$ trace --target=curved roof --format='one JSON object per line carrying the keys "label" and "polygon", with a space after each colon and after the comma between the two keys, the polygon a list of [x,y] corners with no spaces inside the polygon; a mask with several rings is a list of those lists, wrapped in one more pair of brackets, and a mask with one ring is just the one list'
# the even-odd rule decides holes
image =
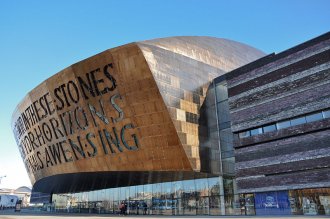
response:
{"label": "curved roof", "polygon": [[161,38],[150,40],[138,42],[137,43],[144,52],[156,49],[156,48],[165,50],[191,58],[221,69],[227,72],[237,67],[255,60],[265,55],[265,53],[257,49],[242,43],[226,39],[204,36],[180,36],[176,37]]}
{"label": "curved roof", "polygon": [[17,192],[22,192],[31,193],[31,188],[30,188],[26,186],[22,186],[18,188],[14,191]]}

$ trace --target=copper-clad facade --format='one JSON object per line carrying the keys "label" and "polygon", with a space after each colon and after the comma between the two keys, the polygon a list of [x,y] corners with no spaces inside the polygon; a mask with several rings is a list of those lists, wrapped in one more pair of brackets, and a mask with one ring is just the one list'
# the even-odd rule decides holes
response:
{"label": "copper-clad facade", "polygon": [[[21,155],[35,190],[45,192],[68,192],[147,183],[203,177],[207,175],[221,175],[218,144],[200,144],[200,138],[209,138],[198,131],[202,128],[199,124],[201,106],[204,102],[209,84],[213,78],[258,58],[263,53],[248,46],[232,41],[207,37],[173,37],[129,44],[108,50],[68,67],[46,80],[29,93],[17,107],[12,117],[12,126]],[[215,154],[208,153],[204,158],[201,154],[205,147]]]}

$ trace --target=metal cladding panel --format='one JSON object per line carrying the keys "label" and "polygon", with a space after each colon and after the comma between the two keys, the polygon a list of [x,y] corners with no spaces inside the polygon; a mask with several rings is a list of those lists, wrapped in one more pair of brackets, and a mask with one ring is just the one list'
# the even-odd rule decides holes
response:
{"label": "metal cladding panel", "polygon": [[[12,117],[12,128],[25,165],[35,191],[46,192],[58,192],[79,191],[118,186],[157,182],[161,179],[168,180],[199,177],[212,174],[211,170],[199,174],[200,170],[199,141],[198,125],[199,111],[205,97],[208,84],[217,75],[223,73],[223,69],[200,59],[166,51],[155,52],[157,66],[152,66],[149,58],[139,43],[132,43],[103,52],[73,65],[52,76],[30,92],[18,106]],[[245,51],[257,54],[242,61],[227,62],[234,68],[260,56],[260,52],[247,46],[241,46],[237,43],[234,54],[227,50],[228,61],[240,56]],[[68,184],[69,180],[74,180],[74,184]],[[136,180],[141,172],[141,180]],[[177,121],[182,121],[179,128]],[[171,81],[166,85],[167,78]]]}
{"label": "metal cladding panel", "polygon": [[201,119],[206,120],[208,118],[202,118],[200,110],[204,103],[210,83],[215,77],[223,75],[227,72],[246,64],[264,55],[261,51],[256,50],[246,45],[228,40],[209,37],[173,37],[139,42],[138,44],[144,55],[157,84],[158,88],[168,110],[186,154],[194,171],[207,170],[213,173],[219,173],[220,160],[218,158],[215,165],[210,165],[212,155],[201,157],[204,148],[201,144],[201,138],[211,138],[206,136],[201,136]]}

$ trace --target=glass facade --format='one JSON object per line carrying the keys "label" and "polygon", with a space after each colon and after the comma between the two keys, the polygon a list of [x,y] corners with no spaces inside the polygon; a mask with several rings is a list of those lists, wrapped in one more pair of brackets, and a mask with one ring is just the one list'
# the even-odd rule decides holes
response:
{"label": "glass facade", "polygon": [[119,208],[121,203],[127,204],[127,214],[181,215],[234,215],[240,212],[239,206],[239,202],[233,197],[238,195],[234,193],[232,179],[223,179],[220,177],[207,178],[170,182],[115,188],[68,194],[53,194],[52,199],[53,205],[52,207],[54,211],[61,212],[90,213],[102,213],[120,214]]}
{"label": "glass facade", "polygon": [[291,211],[292,214],[299,215],[330,215],[330,188],[321,188],[319,189],[305,189],[289,191],[289,199]]}
{"label": "glass facade", "polygon": [[230,117],[229,110],[228,95],[227,84],[225,80],[223,80],[215,85],[216,89],[217,114],[218,120],[218,125],[220,144],[222,170],[221,172],[226,176],[230,177],[235,175],[235,161],[234,154],[233,139],[234,137],[230,125]]}
{"label": "glass facade", "polygon": [[236,194],[234,179],[217,177],[209,178],[180,181],[115,188],[68,194],[54,194],[52,197],[53,203],[52,210],[58,212],[86,213],[107,214],[120,214],[119,208],[121,203],[125,203],[127,207],[127,214],[140,215],[146,214],[161,215],[330,215],[330,188],[308,189],[281,191],[275,191],[244,194]]}
{"label": "glass facade", "polygon": [[[126,205],[126,214],[143,215],[265,215],[330,215],[330,188],[275,191],[241,194],[237,193],[235,177],[235,162],[233,142],[234,138],[230,125],[229,107],[226,80],[211,84],[208,92],[210,96],[206,101],[207,108],[200,111],[205,114],[208,139],[201,139],[201,148],[208,159],[203,161],[201,166],[207,170],[222,176],[217,177],[159,183],[107,189],[69,194],[53,194],[51,208],[55,211],[66,212],[110,214],[119,214],[121,205]],[[330,110],[306,115],[249,130],[239,133],[239,137],[242,138],[310,122],[330,118]]]}

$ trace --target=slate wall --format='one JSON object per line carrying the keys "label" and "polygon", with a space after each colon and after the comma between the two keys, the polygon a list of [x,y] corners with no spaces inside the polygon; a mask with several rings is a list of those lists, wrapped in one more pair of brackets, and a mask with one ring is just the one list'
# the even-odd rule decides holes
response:
{"label": "slate wall", "polygon": [[278,54],[272,54],[226,74],[227,78],[232,129],[235,134],[234,142],[236,162],[236,174],[239,193],[281,190],[304,188],[330,187],[330,118],[273,131],[244,138],[237,137],[239,132],[252,129],[315,112],[330,109],[330,32]]}

